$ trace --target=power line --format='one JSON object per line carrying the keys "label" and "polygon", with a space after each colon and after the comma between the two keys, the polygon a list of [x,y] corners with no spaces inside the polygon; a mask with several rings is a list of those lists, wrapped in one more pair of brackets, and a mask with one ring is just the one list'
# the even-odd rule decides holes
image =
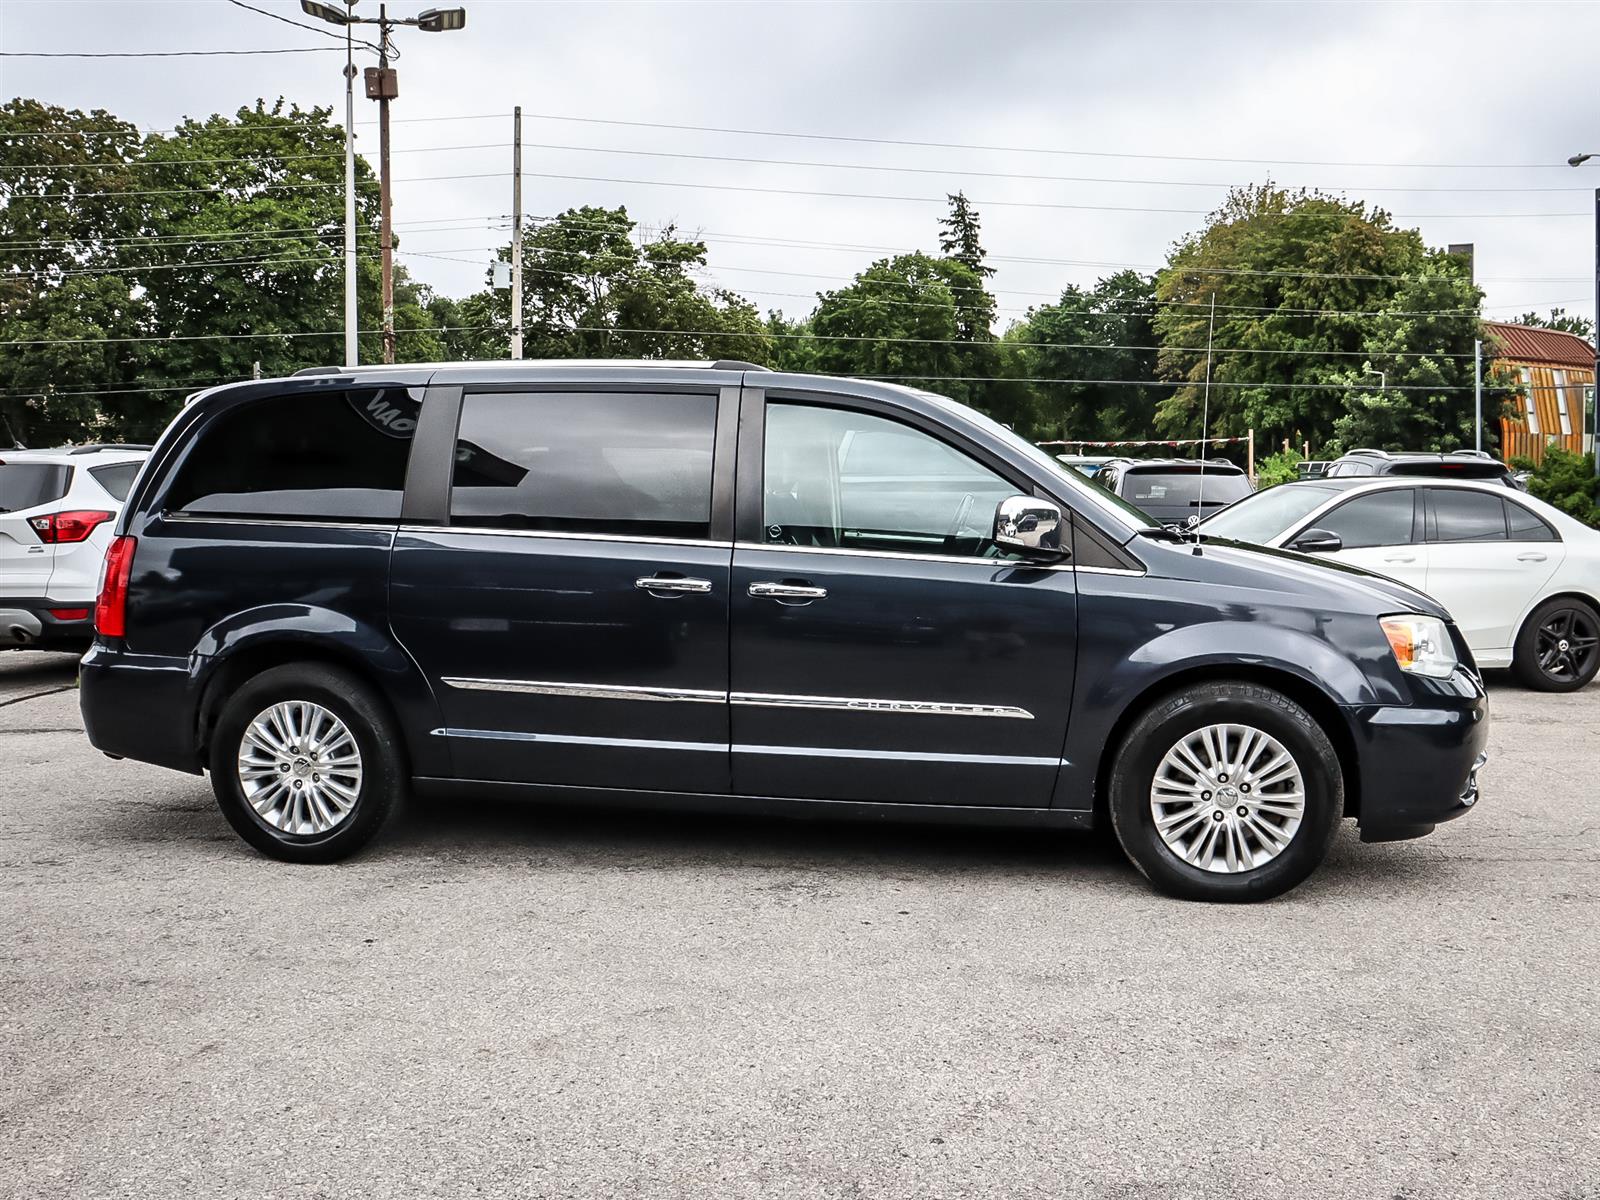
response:
{"label": "power line", "polygon": [[338,47],[304,47],[296,48],[230,49],[210,50],[93,52],[64,52],[0,51],[0,57],[13,58],[86,58],[95,59],[118,58],[162,58],[204,56],[275,55],[309,53],[338,52]]}
{"label": "power line", "polygon": [[[762,194],[925,203],[945,205],[948,197],[912,196],[718,184],[687,181],[649,180],[539,172],[524,172],[525,177],[630,185],[669,187]],[[1149,213],[1206,216],[1210,210],[1143,206],[1073,204],[1056,202],[986,199],[971,198],[974,206],[1035,208],[1052,210]],[[1504,219],[1508,218],[1547,219],[1592,216],[1587,212],[1565,213],[1442,213],[1392,214],[1399,219]]]}
{"label": "power line", "polygon": [[[77,192],[45,193],[11,192],[9,199],[54,200],[75,200],[122,196],[134,197],[226,192],[230,190],[321,190],[342,188],[344,183],[301,182],[297,183],[261,184],[243,182],[235,184],[225,184],[171,189],[135,190],[115,189],[97,192]],[[494,172],[489,173],[416,177],[393,180],[397,184],[403,184],[500,177],[508,176],[511,172]]]}
{"label": "power line", "polygon": [[[328,29],[295,20],[239,0],[228,0],[236,7],[262,15],[296,28],[341,41],[345,41],[350,34],[340,34]],[[357,39],[352,44],[377,52],[380,47],[368,41]]]}
{"label": "power line", "polygon": [[[1224,190],[1236,186],[1230,183],[1177,180],[1111,178],[989,171],[963,168],[941,168],[826,162],[747,156],[718,155],[545,143],[524,143],[525,148],[548,150],[713,162],[928,175],[948,175],[992,179],[1024,181],[1184,187]],[[1339,188],[1323,185],[1327,190],[1414,193],[1586,193],[1589,189],[1581,187],[1542,187],[1522,188],[1506,187],[1470,188],[1354,186]]]}
{"label": "power line", "polygon": [[[1393,162],[1275,159],[1076,150],[1058,148],[941,142],[681,124],[533,113],[523,111],[525,119],[708,133],[926,148],[1104,158],[1264,165],[1323,166],[1410,169],[1560,169],[1563,163],[1459,163]],[[499,118],[501,113],[431,119],[437,120],[467,120]]]}

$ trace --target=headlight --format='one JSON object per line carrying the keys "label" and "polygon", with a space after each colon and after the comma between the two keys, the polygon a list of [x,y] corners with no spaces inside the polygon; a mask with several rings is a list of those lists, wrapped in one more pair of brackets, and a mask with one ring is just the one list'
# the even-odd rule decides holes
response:
{"label": "headlight", "polygon": [[1434,678],[1446,678],[1455,670],[1458,660],[1445,622],[1437,618],[1421,615],[1407,614],[1380,618],[1380,622],[1398,665],[1404,671]]}

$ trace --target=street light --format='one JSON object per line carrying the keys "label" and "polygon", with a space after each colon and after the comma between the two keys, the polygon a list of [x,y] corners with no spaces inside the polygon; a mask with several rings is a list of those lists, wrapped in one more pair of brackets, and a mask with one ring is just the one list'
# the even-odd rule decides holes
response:
{"label": "street light", "polygon": [[388,19],[385,5],[380,4],[377,18],[354,17],[355,0],[345,0],[345,12],[315,0],[300,0],[303,12],[345,29],[347,43],[346,102],[346,366],[357,365],[357,322],[355,292],[355,225],[353,115],[353,56],[352,25],[373,24],[380,26],[379,67],[366,69],[366,94],[380,103],[380,229],[383,361],[391,364],[395,358],[389,129],[388,101],[398,96],[397,73],[389,66],[391,30],[396,26],[413,26],[428,33],[462,30],[467,20],[464,8],[429,9],[410,19]]}
{"label": "street light", "polygon": [[354,22],[353,9],[356,0],[345,0],[347,10],[343,11],[313,0],[301,0],[301,7],[306,14],[345,28],[347,60],[344,72],[346,84],[345,129],[345,212],[344,247],[345,269],[345,366],[354,368],[359,362],[355,212],[354,125],[353,82],[355,75],[351,26]]}
{"label": "street light", "polygon": [[[1592,426],[1591,448],[1594,454],[1596,476],[1600,478],[1600,188],[1595,189],[1595,300],[1595,324],[1592,331],[1595,344],[1594,377],[1590,392],[1594,400],[1595,417]],[[1570,166],[1577,167],[1595,157],[1595,153],[1575,154],[1567,160]]]}

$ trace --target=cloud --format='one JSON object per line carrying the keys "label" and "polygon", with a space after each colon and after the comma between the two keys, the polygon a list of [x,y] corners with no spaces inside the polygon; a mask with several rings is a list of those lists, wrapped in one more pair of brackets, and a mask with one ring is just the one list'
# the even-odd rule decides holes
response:
{"label": "cloud", "polygon": [[[795,315],[886,250],[760,244],[760,238],[868,247],[933,248],[942,195],[959,187],[978,200],[991,255],[1152,266],[1221,199],[1227,186],[1271,179],[1370,199],[1420,227],[1431,244],[1472,241],[1493,313],[1556,305],[1592,312],[1592,188],[1600,182],[1600,161],[1578,172],[1562,165],[1577,150],[1597,150],[1600,98],[1584,55],[1536,50],[1600,43],[1600,6],[1557,4],[783,4],[538,4],[467,0],[467,31],[443,36],[401,31],[401,98],[395,105],[396,220],[412,223],[510,212],[509,177],[410,182],[426,176],[508,172],[511,106],[525,106],[525,207],[537,216],[578,204],[624,204],[642,221],[708,232],[713,280]],[[245,59],[3,60],[6,90],[77,108],[103,107],[151,128],[276,96],[343,107],[338,54]],[[317,45],[322,39],[226,4],[7,2],[2,33],[9,49],[150,49]],[[409,258],[413,274],[454,295],[477,288],[501,231],[484,228],[405,235],[403,249],[447,255]],[[999,261],[995,284],[1009,314],[1116,268]],[[934,148],[546,121],[536,113],[1096,154]],[[547,176],[587,176],[766,189],[925,197],[922,202],[597,182]],[[625,149],[876,168],[633,157]],[[1081,182],[983,177],[970,172],[1072,176]],[[287,0],[259,0],[260,6],[300,20]],[[416,119],[459,114],[500,114],[469,122]],[[362,150],[375,155],[375,135],[363,128]]]}

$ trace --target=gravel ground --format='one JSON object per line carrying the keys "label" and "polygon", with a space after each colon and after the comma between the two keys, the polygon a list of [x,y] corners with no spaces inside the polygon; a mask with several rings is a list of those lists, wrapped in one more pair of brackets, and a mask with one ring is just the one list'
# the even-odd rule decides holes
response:
{"label": "gravel ground", "polygon": [[1185,905],[1156,897],[1101,837],[573,811],[487,802],[418,805],[363,858],[332,868],[289,867],[257,857],[223,823],[204,780],[101,757],[82,738],[70,657],[5,653],[0,668],[0,1194],[19,1197],[966,1197],[1507,1197],[1600,1198],[1600,818],[1593,781],[1600,756],[1600,688],[1553,698],[1495,685],[1491,757],[1479,809],[1421,841],[1363,847],[1349,825],[1319,875],[1283,900],[1250,908]]}

